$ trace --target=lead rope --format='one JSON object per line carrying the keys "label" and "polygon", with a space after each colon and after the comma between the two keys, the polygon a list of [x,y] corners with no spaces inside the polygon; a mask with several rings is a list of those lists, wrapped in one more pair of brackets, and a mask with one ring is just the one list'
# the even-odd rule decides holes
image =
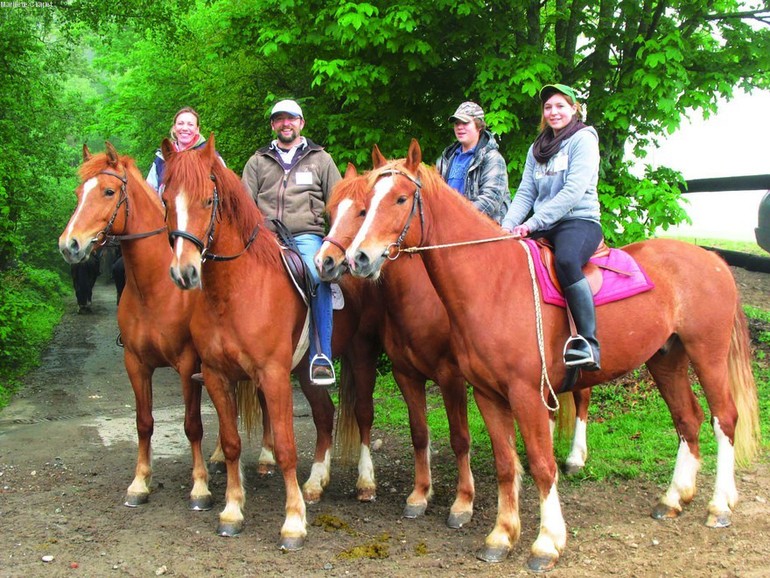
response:
{"label": "lead rope", "polygon": [[[550,411],[555,412],[559,409],[560,405],[556,394],[548,376],[545,356],[541,305],[539,288],[537,283],[533,259],[528,244],[520,240],[519,243],[524,247],[527,257],[529,270],[532,282],[534,300],[535,304],[536,326],[539,353],[541,358],[540,396],[544,406]],[[545,397],[544,392],[546,383],[549,391],[555,402],[555,407],[550,407]]]}

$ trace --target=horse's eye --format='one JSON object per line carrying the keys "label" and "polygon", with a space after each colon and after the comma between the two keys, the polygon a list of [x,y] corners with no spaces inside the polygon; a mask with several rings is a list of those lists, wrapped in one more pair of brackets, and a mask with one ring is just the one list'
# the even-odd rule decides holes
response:
{"label": "horse's eye", "polygon": [[206,208],[210,208],[213,204],[214,200],[213,197],[212,197],[205,199],[204,205]]}
{"label": "horse's eye", "polygon": [[408,199],[407,196],[400,196],[397,200],[397,204],[401,205],[406,203]]}
{"label": "horse's eye", "polygon": [[115,195],[115,191],[112,189],[105,189],[104,194],[106,195],[104,196],[110,197]]}
{"label": "horse's eye", "polygon": [[368,212],[364,209],[362,209],[359,214],[359,217],[365,217],[367,213]]}

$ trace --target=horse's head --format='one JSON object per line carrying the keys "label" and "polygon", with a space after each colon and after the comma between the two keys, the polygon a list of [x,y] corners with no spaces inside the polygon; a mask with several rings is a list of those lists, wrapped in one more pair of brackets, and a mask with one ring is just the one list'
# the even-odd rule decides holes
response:
{"label": "horse's head", "polygon": [[325,281],[332,281],[342,276],[347,268],[345,252],[351,244],[363,221],[366,213],[366,202],[368,178],[364,175],[359,175],[354,165],[349,163],[343,179],[336,184],[332,192],[327,208],[330,217],[331,227],[314,259],[320,278]]}
{"label": "horse's head", "polygon": [[370,173],[363,202],[363,209],[358,211],[365,216],[357,234],[346,253],[347,262],[352,274],[356,276],[378,278],[383,265],[388,257],[394,258],[393,251],[397,252],[405,241],[410,228],[420,236],[422,227],[421,182],[417,176],[420,171],[422,157],[418,142],[412,138],[406,159],[384,163],[384,158],[375,158],[375,169]]}
{"label": "horse's head", "polygon": [[173,282],[182,289],[190,289],[200,287],[203,256],[212,243],[220,200],[214,175],[215,163],[219,163],[215,151],[214,133],[201,149],[177,152],[169,139],[164,139],[161,149],[165,162],[163,190],[163,200],[167,209],[166,220],[173,252],[170,273]]}
{"label": "horse's head", "polygon": [[77,206],[66,227],[59,238],[59,249],[65,260],[70,263],[78,263],[87,258],[95,247],[104,243],[108,234],[122,231],[126,224],[128,212],[126,190],[130,171],[136,167],[128,157],[121,157],[111,143],[105,142],[106,152],[92,155],[87,146],[83,144],[83,162],[79,171],[81,181],[75,192],[77,196]]}

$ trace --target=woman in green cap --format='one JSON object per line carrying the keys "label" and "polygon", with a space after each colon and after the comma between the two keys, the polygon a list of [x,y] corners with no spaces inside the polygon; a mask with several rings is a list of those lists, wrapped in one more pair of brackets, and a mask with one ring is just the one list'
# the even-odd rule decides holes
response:
{"label": "woman in green cap", "polygon": [[597,191],[600,158],[597,133],[593,127],[587,126],[581,120],[581,107],[572,88],[562,84],[545,85],[539,92],[542,112],[539,135],[528,152],[522,179],[511,206],[502,222],[502,228],[518,237],[545,238],[553,244],[556,273],[577,328],[578,336],[569,340],[564,355],[566,365],[589,370],[600,370],[599,346],[596,336],[596,318],[592,292],[582,272],[582,268],[597,249],[603,238],[600,222],[600,208]]}

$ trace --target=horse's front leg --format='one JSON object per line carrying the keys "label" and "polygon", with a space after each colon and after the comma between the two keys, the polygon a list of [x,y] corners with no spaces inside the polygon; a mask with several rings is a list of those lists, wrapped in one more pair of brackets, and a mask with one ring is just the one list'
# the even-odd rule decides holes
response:
{"label": "horse's front leg", "polygon": [[124,506],[135,507],[147,503],[149,499],[150,487],[152,480],[152,460],[151,439],[154,428],[154,421],[152,413],[152,376],[155,369],[142,363],[138,356],[127,345],[124,351],[124,361],[127,372],[135,397],[135,407],[138,448],[134,479],[128,488],[124,501]]}
{"label": "horse's front leg", "polygon": [[458,480],[455,500],[451,507],[447,522],[448,527],[457,529],[470,522],[472,518],[475,493],[475,486],[470,464],[470,436],[468,427],[467,408],[467,391],[464,378],[459,372],[459,368],[452,368],[451,373],[437,377],[438,382],[443,398],[450,431],[450,443],[455,454],[458,470]]}
{"label": "horse's front leg", "polygon": [[220,514],[217,533],[222,536],[234,536],[240,533],[243,527],[243,508],[245,501],[245,493],[240,459],[241,451],[241,441],[237,425],[237,406],[234,387],[223,374],[210,370],[204,365],[203,371],[205,384],[209,395],[217,411],[219,422],[219,442],[226,461],[227,481],[225,496],[226,506]]}
{"label": "horse's front leg", "polygon": [[575,407],[575,415],[574,428],[570,453],[566,459],[564,468],[566,474],[573,475],[580,472],[585,466],[588,452],[587,443],[587,416],[591,393],[590,389],[575,390],[572,394]]}
{"label": "horse's front leg", "polygon": [[289,370],[274,363],[272,367],[264,370],[257,380],[264,392],[272,424],[276,459],[284,478],[286,497],[285,511],[286,515],[281,531],[281,537],[278,545],[281,550],[298,550],[303,547],[307,533],[306,522],[306,506],[298,484],[296,471],[297,457],[293,424],[293,398]]}
{"label": "horse's front leg", "polygon": [[328,392],[324,387],[319,387],[310,383],[307,363],[303,362],[298,366],[296,374],[300,382],[302,390],[311,407],[311,411],[316,429],[316,444],[313,463],[309,478],[302,487],[304,499],[308,504],[318,503],[321,499],[324,491],[330,480],[331,451],[333,438],[334,417],[335,407]]}
{"label": "horse's front leg", "polygon": [[519,539],[521,531],[521,523],[519,513],[519,493],[521,482],[522,468],[515,450],[516,436],[513,417],[509,409],[498,399],[491,399],[474,387],[474,398],[488,430],[494,456],[498,483],[498,511],[494,529],[486,536],[484,547],[477,554],[478,559],[488,562],[500,562],[505,560]]}
{"label": "horse's front leg", "polygon": [[194,381],[191,377],[197,366],[197,353],[192,349],[183,355],[178,368],[181,379],[185,410],[184,430],[190,444],[193,464],[192,473],[193,482],[189,502],[190,509],[196,511],[210,510],[213,505],[213,499],[208,486],[208,473],[202,449],[203,428],[201,414],[201,399],[202,385]]}
{"label": "horse's front leg", "polygon": [[566,525],[563,517],[557,489],[558,471],[555,459],[547,409],[542,402],[538,390],[525,386],[511,389],[508,396],[525,445],[531,474],[538,489],[540,504],[540,527],[538,536],[532,546],[527,563],[529,570],[536,572],[546,572],[554,567],[566,545]]}

